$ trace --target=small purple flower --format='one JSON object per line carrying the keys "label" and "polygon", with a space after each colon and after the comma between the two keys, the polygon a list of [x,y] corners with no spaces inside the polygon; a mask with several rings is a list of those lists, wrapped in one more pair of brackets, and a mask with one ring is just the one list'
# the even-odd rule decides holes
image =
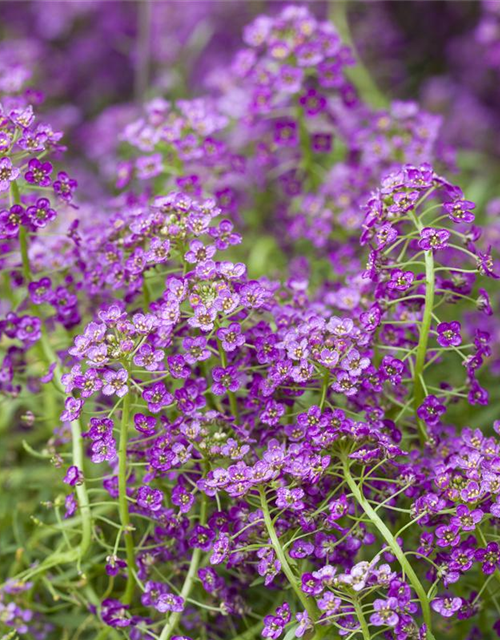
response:
{"label": "small purple flower", "polygon": [[313,625],[306,610],[305,612],[300,612],[296,614],[296,618],[299,624],[295,631],[295,637],[299,637],[299,638],[303,637],[306,632],[307,631],[313,628]]}
{"label": "small purple flower", "polygon": [[30,223],[37,228],[43,228],[50,222],[56,218],[56,211],[50,207],[50,201],[46,198],[39,198],[36,202],[36,204],[27,208],[26,215]]}
{"label": "small purple flower", "polygon": [[274,142],[279,147],[293,147],[297,145],[298,141],[298,127],[296,122],[292,120],[283,120],[281,121],[277,121],[274,126]]}
{"label": "small purple flower", "polygon": [[191,327],[196,328],[200,328],[203,332],[208,332],[212,330],[214,326],[214,321],[217,315],[216,309],[212,308],[208,309],[208,308],[201,304],[195,307],[194,312],[194,316],[188,319],[188,323]]}
{"label": "small purple flower", "polygon": [[222,349],[227,352],[231,352],[242,346],[245,342],[245,336],[241,332],[241,328],[239,324],[234,322],[230,324],[227,328],[220,328],[217,332],[217,337],[221,342]]}
{"label": "small purple flower", "polygon": [[183,486],[179,484],[172,490],[171,499],[173,504],[179,507],[180,513],[188,513],[194,503],[195,499],[193,493],[187,491]]}
{"label": "small purple flower", "polygon": [[450,235],[451,235],[449,231],[445,229],[437,229],[426,227],[420,233],[419,247],[424,250],[437,250],[444,249],[447,245]]}
{"label": "small purple flower", "polygon": [[207,347],[207,340],[203,336],[193,337],[188,337],[184,338],[182,345],[186,352],[184,355],[185,360],[188,364],[193,365],[201,361],[207,360],[211,356],[211,352]]}
{"label": "small purple flower", "polygon": [[375,613],[370,616],[370,622],[375,626],[389,626],[393,627],[397,625],[399,621],[399,617],[396,611],[398,607],[398,600],[394,597],[389,597],[387,600],[377,599],[373,602]]}
{"label": "small purple flower", "polygon": [[83,407],[83,400],[72,397],[70,397],[65,400],[65,408],[60,417],[61,420],[71,422],[76,420],[79,418],[81,411]]}
{"label": "small purple flower", "polygon": [[476,561],[482,562],[482,570],[485,575],[490,575],[495,572],[496,568],[500,568],[500,547],[498,543],[494,542],[491,542],[487,544],[486,548],[481,548],[476,551],[475,556]]}
{"label": "small purple flower", "polygon": [[65,497],[65,509],[64,518],[66,519],[72,517],[76,513],[78,505],[77,501],[73,493],[70,494]]}
{"label": "small purple flower", "polygon": [[50,186],[51,182],[50,175],[53,169],[51,162],[41,162],[36,158],[32,158],[28,164],[28,170],[25,174],[25,178],[27,182],[43,187]]}
{"label": "small purple flower", "polygon": [[152,489],[147,486],[141,486],[138,491],[137,496],[137,502],[139,506],[151,512],[155,512],[161,509],[163,500],[163,494],[160,490],[156,489]]}
{"label": "small purple flower", "polygon": [[473,531],[482,519],[484,514],[481,509],[475,509],[471,511],[469,509],[466,505],[461,504],[457,507],[456,516],[451,517],[450,524],[457,527],[458,527],[464,531]]}
{"label": "small purple flower", "polygon": [[18,178],[20,174],[20,170],[18,168],[14,167],[10,159],[6,157],[0,158],[0,192],[8,190],[10,187],[10,183]]}
{"label": "small purple flower", "polygon": [[451,220],[457,223],[470,223],[474,221],[475,217],[472,212],[475,208],[475,204],[473,202],[464,200],[457,200],[453,202],[446,202],[443,206]]}
{"label": "small purple flower", "polygon": [[290,489],[286,487],[281,487],[277,489],[276,506],[281,509],[289,509],[295,511],[300,511],[306,508],[302,499],[305,495],[303,489],[299,488]]}
{"label": "small purple flower", "polygon": [[435,395],[428,395],[422,404],[417,408],[417,416],[427,424],[433,426],[438,424],[441,416],[446,412],[446,408]]}
{"label": "small purple flower", "polygon": [[128,374],[127,370],[123,368],[117,371],[107,369],[104,373],[104,385],[101,392],[105,395],[111,395],[115,394],[119,397],[126,395],[128,391],[128,387],[127,383],[128,379]]}
{"label": "small purple flower", "polygon": [[67,173],[63,172],[59,172],[57,177],[58,179],[54,182],[52,186],[54,191],[60,198],[66,202],[70,202],[72,200],[74,192],[78,184],[76,180],[70,178]]}
{"label": "small purple flower", "polygon": [[169,593],[162,593],[159,597],[155,607],[159,612],[164,613],[169,611],[172,612],[182,612],[184,608],[184,600],[181,596],[177,596],[173,594]]}
{"label": "small purple flower", "polygon": [[125,561],[120,559],[115,555],[111,555],[106,558],[105,572],[109,576],[115,576],[119,574],[122,570],[126,568],[127,565]]}
{"label": "small purple flower", "polygon": [[431,608],[442,616],[446,618],[452,617],[460,608],[462,605],[462,599],[459,597],[442,597],[434,599],[431,603]]}
{"label": "small purple flower", "polygon": [[458,346],[462,343],[461,330],[461,324],[457,321],[453,321],[451,322],[442,322],[437,325],[437,334],[438,332],[437,340],[438,344],[443,347]]}
{"label": "small purple flower", "polygon": [[122,628],[129,627],[132,623],[129,611],[130,607],[121,603],[120,601],[112,599],[106,599],[102,602],[101,617],[105,624],[114,628]]}
{"label": "small purple flower", "polygon": [[142,396],[146,401],[148,406],[148,410],[154,413],[158,413],[164,407],[170,405],[174,401],[174,397],[167,390],[165,386],[162,382],[157,382],[145,388]]}
{"label": "small purple flower", "polygon": [[144,368],[148,371],[156,371],[161,368],[160,365],[164,359],[165,355],[163,351],[159,349],[156,350],[148,344],[143,344],[138,350],[133,359],[134,364]]}
{"label": "small purple flower", "polygon": [[263,620],[264,626],[261,634],[263,638],[268,638],[271,640],[277,640],[281,636],[283,632],[285,627],[285,623],[280,617],[273,615],[266,615]]}
{"label": "small purple flower", "polygon": [[455,546],[459,544],[460,538],[459,527],[452,524],[450,525],[442,525],[436,528],[436,542],[439,547]]}
{"label": "small purple flower", "polygon": [[233,366],[230,366],[225,368],[221,367],[217,367],[213,369],[212,374],[214,382],[212,389],[213,393],[217,395],[223,395],[228,391],[235,392],[240,388],[241,384],[239,374],[237,368]]}
{"label": "small purple flower", "polygon": [[137,430],[141,433],[146,436],[150,436],[154,434],[156,430],[156,419],[151,416],[147,416],[141,413],[134,414],[134,425]]}
{"label": "small purple flower", "polygon": [[396,269],[390,272],[391,280],[387,283],[387,287],[392,290],[401,291],[405,291],[409,289],[413,283],[415,278],[414,273],[410,271],[404,271],[400,269]]}
{"label": "small purple flower", "polygon": [[73,465],[68,468],[68,469],[63,480],[63,482],[71,486],[81,485],[84,481],[84,477],[82,472],[77,466]]}
{"label": "small purple flower", "polygon": [[105,461],[112,462],[116,459],[117,455],[116,448],[116,441],[112,438],[108,438],[104,439],[95,440],[92,444],[91,449],[92,452],[91,459],[93,463],[98,464]]}
{"label": "small purple flower", "polygon": [[52,284],[50,278],[44,277],[37,281],[33,281],[28,284],[28,290],[29,296],[31,300],[34,304],[40,304],[44,303],[49,302],[52,296],[51,286]]}

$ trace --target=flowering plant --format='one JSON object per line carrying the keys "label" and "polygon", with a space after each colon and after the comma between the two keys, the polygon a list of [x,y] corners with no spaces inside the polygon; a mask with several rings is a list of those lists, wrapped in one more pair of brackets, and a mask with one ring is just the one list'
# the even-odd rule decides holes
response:
{"label": "flowering plant", "polygon": [[[341,13],[331,22],[310,7],[272,8],[243,27],[242,41],[222,68],[217,57],[198,98],[177,97],[157,80],[149,98],[147,80],[162,52],[152,35],[155,7],[137,4],[136,103],[105,108],[95,122],[74,126],[67,149],[57,128],[44,122],[44,96],[26,85],[38,73],[35,60],[0,51],[0,239],[4,298],[0,310],[2,427],[9,443],[5,486],[24,498],[1,538],[8,561],[0,587],[0,637],[157,640],[351,639],[432,640],[456,636],[473,639],[500,633],[497,599],[500,559],[496,518],[500,518],[500,427],[493,374],[499,370],[495,252],[500,244],[495,222],[496,199],[486,206],[477,183],[459,170],[461,159],[444,134],[446,119],[422,110],[417,103],[382,99],[357,56]],[[83,13],[95,31],[93,10],[61,10],[60,19],[77,33]],[[110,138],[82,167],[80,154],[104,127]]]}

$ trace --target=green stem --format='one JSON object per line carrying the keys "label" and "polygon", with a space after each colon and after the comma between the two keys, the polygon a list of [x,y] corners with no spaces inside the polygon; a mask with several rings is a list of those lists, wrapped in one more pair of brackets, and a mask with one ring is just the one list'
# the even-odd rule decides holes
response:
{"label": "green stem", "polygon": [[364,615],[361,604],[358,598],[353,598],[353,601],[352,601],[358,621],[360,624],[361,630],[364,640],[371,640],[371,635],[369,629],[368,624]]}
{"label": "green stem", "polygon": [[[202,554],[202,550],[200,548],[196,548],[192,555],[190,564],[180,595],[185,601],[188,599],[197,576],[198,567],[199,567]],[[166,625],[163,629],[161,634],[158,640],[170,640],[171,637],[180,621],[182,616],[182,612],[176,612],[171,614]],[[207,514],[207,503],[206,498],[203,498],[200,509],[200,517],[199,522],[202,526],[206,524]]]}
{"label": "green stem", "polygon": [[319,407],[322,411],[324,407],[326,401],[330,376],[330,372],[327,370],[324,375],[323,378],[321,397],[319,405]]}
{"label": "green stem", "polygon": [[306,595],[302,592],[294,573],[288,562],[287,557],[279,541],[271,516],[265,494],[265,488],[260,486],[259,490],[261,501],[261,506],[267,531],[271,541],[274,550],[281,565],[281,568],[291,586],[304,608],[307,612],[312,622],[316,622],[317,616],[317,611],[313,602],[308,599]]}
{"label": "green stem", "polygon": [[118,485],[119,493],[118,502],[120,519],[123,529],[126,552],[127,572],[127,582],[125,592],[123,599],[124,604],[130,604],[133,596],[135,583],[134,575],[134,571],[136,567],[135,559],[134,546],[127,496],[127,454],[128,432],[131,397],[130,389],[124,397],[122,408],[122,414],[119,449],[118,456],[119,460],[118,473]]}
{"label": "green stem", "polygon": [[347,74],[356,87],[364,101],[376,108],[385,110],[388,106],[388,100],[378,87],[376,83],[361,59],[353,41],[349,24],[347,7],[350,0],[330,0],[329,17],[338,31],[342,41],[352,49],[356,57],[356,64],[347,70]]}
{"label": "green stem", "polygon": [[[435,287],[435,281],[434,258],[432,250],[425,252],[425,267],[426,285],[424,309],[416,355],[414,375],[414,408],[416,412],[423,401],[425,396],[424,386],[422,380],[426,356],[433,309],[434,305]],[[428,437],[427,430],[424,422],[417,418],[420,437],[423,445]]]}
{"label": "green stem", "polygon": [[344,455],[342,459],[345,479],[349,487],[360,506],[384,539],[394,555],[398,560],[402,568],[418,597],[421,605],[424,621],[427,627],[427,634],[428,640],[435,640],[431,630],[431,613],[429,603],[426,592],[413,568],[409,562],[394,536],[383,521],[364,496],[360,490],[350,471],[349,461]]}
{"label": "green stem", "polygon": [[[75,487],[82,520],[82,535],[79,547],[67,553],[69,563],[77,559],[79,563],[91,545],[92,527],[91,511],[85,481]],[[83,445],[80,422],[77,420],[70,423],[72,438],[72,461],[83,473],[84,467]],[[29,260],[28,245],[28,235],[26,229],[21,225],[19,232],[19,239],[23,273],[26,283],[32,282],[32,273]],[[58,363],[58,359],[49,341],[43,324],[39,343],[41,356],[48,367],[54,363]],[[16,204],[20,204],[21,200],[18,186],[15,180],[11,185],[13,199]],[[61,380],[61,376],[57,366],[54,372],[54,384],[60,391],[65,392]],[[59,558],[64,563],[65,554],[55,554],[52,559]],[[48,561],[52,558],[49,555]]]}
{"label": "green stem", "polygon": [[32,276],[29,262],[28,251],[28,240],[27,231],[25,227],[21,226],[19,230],[19,238],[20,248],[22,260],[22,271],[25,282],[28,283],[32,281]]}

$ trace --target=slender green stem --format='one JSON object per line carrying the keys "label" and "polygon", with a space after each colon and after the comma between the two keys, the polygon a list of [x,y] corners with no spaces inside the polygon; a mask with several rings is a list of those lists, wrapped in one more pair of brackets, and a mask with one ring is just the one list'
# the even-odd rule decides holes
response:
{"label": "slender green stem", "polygon": [[301,589],[294,573],[288,562],[287,556],[281,545],[272,520],[265,494],[265,488],[260,486],[259,490],[261,501],[261,506],[267,531],[271,541],[274,550],[281,565],[281,568],[293,590],[309,615],[311,621],[315,622],[317,618],[317,611],[313,602],[308,599]]}
{"label": "slender green stem", "polygon": [[350,0],[330,0],[329,7],[329,16],[339,33],[343,42],[349,46],[356,54],[356,65],[348,69],[348,75],[360,93],[361,97],[372,106],[376,108],[383,109],[388,107],[388,101],[386,97],[377,85],[361,59],[354,44],[349,24],[347,8]]}
{"label": "slender green stem", "polygon": [[119,449],[118,456],[119,460],[118,473],[118,480],[119,498],[118,496],[120,518],[123,529],[126,552],[127,572],[127,582],[123,601],[126,605],[131,603],[134,591],[135,581],[133,573],[136,568],[133,537],[127,498],[127,453],[128,433],[131,398],[131,392],[129,391],[124,397],[122,408],[122,414]]}
{"label": "slender green stem", "polygon": [[[75,487],[82,520],[82,535],[79,547],[70,551],[66,554],[62,553],[55,553],[46,560],[55,564],[78,561],[79,564],[90,546],[92,534],[92,520],[89,500],[85,481]],[[72,438],[72,463],[83,472],[84,466],[83,446],[80,422],[77,420],[70,423]],[[26,229],[21,225],[19,232],[19,239],[22,262],[22,269],[26,284],[32,281],[32,273],[29,260],[28,243],[28,235]],[[58,359],[50,343],[43,325],[39,343],[41,356],[48,367],[54,363],[58,364]],[[20,204],[21,200],[17,182],[12,182],[11,187],[13,199],[16,204]],[[60,391],[65,392],[61,380],[61,375],[57,366],[54,372],[54,384]]]}
{"label": "slender green stem", "polygon": [[[419,340],[416,355],[414,375],[414,409],[417,410],[422,403],[425,396],[425,391],[423,381],[423,374],[430,330],[434,305],[435,285],[434,257],[432,251],[425,251],[425,268],[426,284],[424,313],[420,327]],[[419,432],[422,443],[424,445],[428,437],[427,430],[424,422],[417,418],[418,422]]]}
{"label": "slender green stem", "polygon": [[31,282],[32,276],[29,262],[28,251],[28,242],[27,231],[25,227],[21,226],[19,230],[19,237],[20,249],[22,261],[22,271],[25,282],[27,283]]}
{"label": "slender green stem", "polygon": [[321,393],[321,397],[319,405],[320,409],[323,410],[326,401],[330,376],[330,372],[327,370],[324,375],[323,380]]}
{"label": "slender green stem", "polygon": [[435,640],[431,630],[431,613],[429,603],[426,592],[413,568],[406,557],[394,536],[380,517],[370,504],[361,491],[351,473],[348,460],[345,455],[342,460],[344,472],[344,476],[347,483],[358,503],[386,542],[394,555],[398,560],[402,568],[418,597],[421,605],[424,621],[427,627],[427,634],[428,640]]}
{"label": "slender green stem", "polygon": [[[202,555],[202,549],[196,548],[192,555],[190,564],[180,595],[185,601],[188,599],[193,587]],[[169,640],[174,632],[182,617],[182,612],[173,612],[170,616],[166,625],[163,629],[161,634],[158,640]],[[200,516],[199,523],[205,526],[207,515],[207,502],[205,497],[203,497],[200,509]]]}
{"label": "slender green stem", "polygon": [[360,602],[356,596],[352,602],[354,607],[357,619],[360,624],[361,630],[364,640],[370,640],[371,636],[367,622]]}

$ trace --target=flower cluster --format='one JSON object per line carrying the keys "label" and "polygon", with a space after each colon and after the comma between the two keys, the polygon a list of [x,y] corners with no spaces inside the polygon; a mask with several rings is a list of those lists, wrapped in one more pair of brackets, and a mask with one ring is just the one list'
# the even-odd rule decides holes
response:
{"label": "flower cluster", "polygon": [[[447,123],[410,102],[371,105],[353,50],[318,10],[291,5],[256,18],[243,30],[244,47],[213,73],[202,94],[192,99],[154,97],[140,106],[115,105],[102,113],[90,139],[104,128],[102,146],[85,169],[71,154],[64,171],[54,168],[63,150],[60,133],[34,118],[35,93],[24,89],[30,69],[0,55],[0,142],[0,240],[6,297],[0,308],[0,336],[5,352],[0,373],[0,388],[10,435],[8,460],[33,459],[41,497],[28,522],[18,523],[27,507],[21,500],[5,550],[13,559],[0,590],[0,621],[8,635],[52,640],[67,625],[74,637],[143,640],[382,638],[401,640],[500,635],[500,622],[494,607],[500,558],[496,521],[500,516],[499,421],[489,428],[497,397],[487,371],[494,371],[496,339],[494,246],[500,245],[495,201],[490,202],[490,220],[483,221],[480,188],[466,188],[462,174],[452,183],[445,177],[455,162],[441,135]],[[136,63],[145,75],[151,14],[141,8]],[[13,472],[5,485],[27,496],[33,481],[22,487]],[[73,204],[73,166],[81,186],[78,204]],[[75,8],[75,15],[93,20],[92,9]],[[69,13],[60,21],[78,32]]]}

